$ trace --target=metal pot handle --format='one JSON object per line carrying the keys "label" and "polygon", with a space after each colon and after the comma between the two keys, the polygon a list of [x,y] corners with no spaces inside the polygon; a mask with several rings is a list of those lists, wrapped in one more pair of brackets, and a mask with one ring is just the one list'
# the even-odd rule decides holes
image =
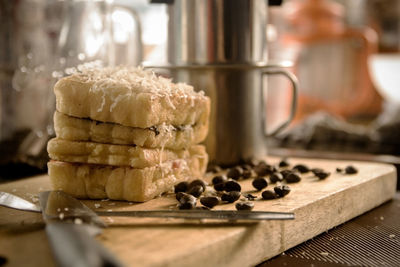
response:
{"label": "metal pot handle", "polygon": [[292,73],[288,71],[280,69],[276,70],[266,70],[261,73],[261,76],[268,75],[283,75],[287,77],[290,81],[292,85],[292,92],[293,92],[291,104],[291,108],[289,116],[283,123],[270,133],[267,133],[266,130],[265,124],[266,124],[264,91],[263,83],[260,84],[262,85],[261,92],[261,100],[262,104],[261,105],[262,111],[261,111],[263,115],[262,118],[262,125],[263,133],[266,137],[270,137],[275,135],[281,131],[288,126],[293,119],[295,115],[297,104],[298,81],[296,76]]}

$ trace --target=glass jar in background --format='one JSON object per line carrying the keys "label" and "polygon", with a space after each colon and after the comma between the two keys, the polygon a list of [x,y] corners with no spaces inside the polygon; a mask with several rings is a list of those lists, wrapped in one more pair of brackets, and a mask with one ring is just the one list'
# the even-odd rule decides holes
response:
{"label": "glass jar in background", "polygon": [[140,23],[134,11],[125,7],[120,7],[107,0],[102,1],[80,0],[26,0],[16,1],[0,0],[0,34],[1,40],[0,49],[0,164],[6,164],[10,162],[22,162],[44,168],[47,159],[46,144],[48,139],[53,133],[52,121],[55,105],[53,90],[54,83],[60,78],[70,74],[82,67],[85,63],[105,66],[122,65],[138,65],[142,60],[142,51]]}

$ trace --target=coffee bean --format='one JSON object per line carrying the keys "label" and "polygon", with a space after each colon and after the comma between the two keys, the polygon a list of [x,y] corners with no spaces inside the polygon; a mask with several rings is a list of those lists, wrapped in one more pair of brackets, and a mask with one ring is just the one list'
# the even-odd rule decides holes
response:
{"label": "coffee bean", "polygon": [[282,185],[274,187],[274,190],[276,194],[280,197],[283,197],[287,195],[288,193],[289,195],[290,190],[291,190],[289,186],[285,185]]}
{"label": "coffee bean", "polygon": [[257,175],[261,177],[264,176],[268,175],[272,173],[273,173],[273,167],[271,165],[264,163],[260,163],[256,166],[255,166],[254,170]]}
{"label": "coffee bean", "polygon": [[254,207],[254,202],[250,202],[246,201],[247,202],[241,202],[235,203],[237,204],[235,206],[237,210],[245,210],[249,211],[253,209]]}
{"label": "coffee bean", "polygon": [[180,192],[181,196],[179,199],[179,209],[191,209],[195,207],[197,199],[192,195]]}
{"label": "coffee bean", "polygon": [[214,189],[217,191],[224,191],[225,189],[225,183],[220,183],[218,184],[214,184]]}
{"label": "coffee bean", "polygon": [[313,172],[315,176],[319,178],[321,180],[325,179],[330,176],[330,172],[328,172],[321,170],[323,171],[317,172]]}
{"label": "coffee bean", "polygon": [[285,178],[290,174],[294,172],[291,170],[284,170],[280,171],[281,175],[282,173],[283,179],[287,179]]}
{"label": "coffee bean", "polygon": [[358,171],[354,166],[350,165],[345,168],[345,173],[348,174],[354,174],[358,173]]}
{"label": "coffee bean", "polygon": [[229,181],[225,183],[224,190],[228,192],[233,191],[239,191],[239,192],[241,191],[241,187],[239,183],[235,181]]}
{"label": "coffee bean", "polygon": [[243,195],[243,196],[250,201],[253,201],[258,197],[249,193],[246,194]]}
{"label": "coffee bean", "polygon": [[187,188],[188,192],[191,188],[196,186],[199,185],[203,187],[203,191],[205,191],[207,185],[205,181],[199,179],[195,179],[197,180],[193,180],[190,184],[189,182],[188,189]]}
{"label": "coffee bean", "polygon": [[213,164],[209,164],[207,167],[207,172],[217,173],[222,171],[222,168],[220,166]]}
{"label": "coffee bean", "polygon": [[213,176],[212,183],[213,185],[223,183],[227,181],[228,180],[226,176],[224,175],[219,175],[214,177]]}
{"label": "coffee bean", "polygon": [[243,179],[247,179],[251,177],[252,175],[252,170],[250,170],[244,169],[243,172],[243,176],[242,174]]}
{"label": "coffee bean", "polygon": [[283,175],[279,172],[274,172],[270,177],[271,184],[272,183],[274,183],[283,181]]}
{"label": "coffee bean", "polygon": [[200,198],[200,203],[205,206],[211,208],[212,208],[220,203],[220,202],[219,198],[214,196],[209,196],[211,197],[204,197]]}
{"label": "coffee bean", "polygon": [[247,171],[245,170],[250,171],[252,170],[252,167],[250,165],[246,164],[242,164],[240,167],[244,170],[242,171]]}
{"label": "coffee bean", "polygon": [[187,195],[187,193],[183,192],[178,192],[175,196],[178,201],[180,201],[181,198],[185,195]]}
{"label": "coffee bean", "polygon": [[283,159],[279,162],[278,166],[282,168],[290,166],[290,165],[285,157],[284,159]]}
{"label": "coffee bean", "polygon": [[259,177],[255,179],[252,182],[253,187],[254,187],[259,191],[263,189],[268,186],[268,183],[266,178],[262,177]]}
{"label": "coffee bean", "polygon": [[197,198],[198,197],[204,192],[204,190],[202,186],[200,185],[195,185],[188,189],[187,193]]}
{"label": "coffee bean", "polygon": [[307,165],[301,164],[297,164],[299,165],[295,165],[292,169],[292,170],[296,170],[300,172],[301,173],[306,173],[310,171],[309,167],[305,166]]}
{"label": "coffee bean", "polygon": [[235,166],[237,167],[230,168],[227,173],[227,177],[230,178],[235,179],[233,180],[238,180],[242,177],[243,173],[243,169],[239,166]]}
{"label": "coffee bean", "polygon": [[228,203],[232,203],[236,201],[240,198],[241,194],[240,192],[236,191],[229,191],[231,192],[224,193],[222,194],[221,199],[223,201],[227,201]]}
{"label": "coffee bean", "polygon": [[297,173],[293,172],[291,173],[287,176],[285,180],[286,180],[287,183],[296,183],[301,181],[301,178]]}
{"label": "coffee bean", "polygon": [[266,190],[262,192],[262,197],[264,200],[268,200],[275,199],[279,197],[274,191],[268,190]]}
{"label": "coffee bean", "polygon": [[186,210],[193,209],[196,205],[196,203],[190,202],[183,202],[185,203],[180,203],[178,206],[179,209],[182,210]]}
{"label": "coffee bean", "polygon": [[244,160],[245,164],[250,165],[248,166],[255,167],[257,164],[258,166],[259,161],[257,159],[253,158],[247,158],[249,159]]}
{"label": "coffee bean", "polygon": [[189,183],[186,181],[182,181],[184,182],[181,182],[176,185],[175,184],[174,191],[175,193],[184,192],[186,192],[188,188]]}
{"label": "coffee bean", "polygon": [[324,170],[320,168],[312,168],[310,171],[315,175],[317,173],[324,172]]}

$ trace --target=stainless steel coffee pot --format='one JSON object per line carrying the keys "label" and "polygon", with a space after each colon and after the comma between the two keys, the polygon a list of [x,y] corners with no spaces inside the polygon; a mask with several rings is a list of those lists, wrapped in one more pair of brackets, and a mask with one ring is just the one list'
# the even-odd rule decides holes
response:
{"label": "stainless steel coffee pot", "polygon": [[[168,26],[168,64],[161,68],[167,69],[175,81],[183,82],[193,85],[196,90],[203,90],[212,100],[209,134],[205,142],[211,162],[223,165],[230,165],[238,163],[241,159],[264,157],[267,153],[267,137],[277,133],[288,125],[293,117],[296,105],[297,87],[297,80],[295,76],[283,68],[281,64],[268,63],[266,34],[268,1],[260,0],[176,0],[168,6],[169,21]],[[267,89],[264,81],[265,75],[284,75],[291,81],[292,89],[291,110],[288,119],[270,133],[265,133],[265,93]]]}

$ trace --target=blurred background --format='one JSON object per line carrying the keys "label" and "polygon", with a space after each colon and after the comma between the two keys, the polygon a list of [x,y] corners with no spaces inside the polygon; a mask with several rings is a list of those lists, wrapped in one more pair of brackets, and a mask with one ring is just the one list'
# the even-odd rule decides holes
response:
{"label": "blurred background", "polygon": [[[297,76],[299,81],[298,103],[295,118],[289,127],[269,141],[270,154],[305,156],[326,153],[325,157],[370,159],[399,164],[400,140],[400,0],[285,0],[276,2],[265,11],[267,19],[265,34],[267,43],[263,60],[270,62],[278,62]],[[144,63],[156,65],[168,63],[168,7],[175,1],[124,0],[106,1],[0,0],[0,177],[7,179],[46,171],[47,154],[46,141],[53,135],[52,116],[54,109],[54,98],[52,88],[57,79],[87,66],[139,65]],[[266,128],[273,128],[288,116],[290,101],[290,84],[285,78],[272,76],[262,80],[266,84],[265,105]],[[217,20],[218,16],[206,19]]]}

